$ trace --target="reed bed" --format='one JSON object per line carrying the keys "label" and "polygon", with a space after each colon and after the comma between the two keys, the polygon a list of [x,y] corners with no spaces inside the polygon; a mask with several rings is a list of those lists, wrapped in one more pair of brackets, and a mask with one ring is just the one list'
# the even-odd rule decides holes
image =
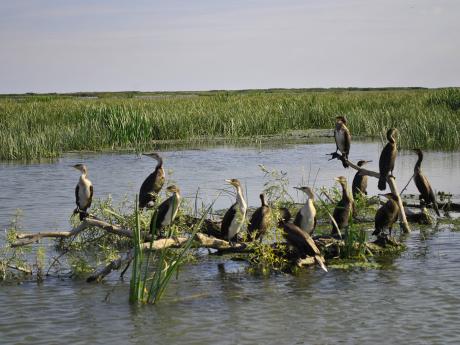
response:
{"label": "reed bed", "polygon": [[100,95],[94,99],[69,95],[28,95],[0,97],[0,160],[29,160],[59,156],[64,152],[86,150],[97,151],[107,149],[141,149],[152,144],[153,140],[163,140],[209,138],[235,138],[277,134],[291,130],[325,128],[333,128],[336,114],[346,114],[352,134],[381,138],[388,127],[397,127],[400,132],[400,147],[405,148],[419,147],[425,149],[456,150],[460,148],[460,89],[451,88],[434,90],[418,89],[356,91],[344,90],[322,91],[295,90],[277,90],[238,92],[204,92],[193,94],[168,94],[145,97],[135,97],[131,94]]}

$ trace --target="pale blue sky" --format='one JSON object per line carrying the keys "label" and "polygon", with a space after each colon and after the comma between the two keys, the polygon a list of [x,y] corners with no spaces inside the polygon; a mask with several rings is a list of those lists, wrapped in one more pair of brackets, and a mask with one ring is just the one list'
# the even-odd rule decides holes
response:
{"label": "pale blue sky", "polygon": [[218,0],[184,1],[44,0],[40,1],[0,0],[0,93],[96,91],[140,90],[187,90],[314,87],[379,86],[460,86],[460,0],[304,0],[264,1]]}

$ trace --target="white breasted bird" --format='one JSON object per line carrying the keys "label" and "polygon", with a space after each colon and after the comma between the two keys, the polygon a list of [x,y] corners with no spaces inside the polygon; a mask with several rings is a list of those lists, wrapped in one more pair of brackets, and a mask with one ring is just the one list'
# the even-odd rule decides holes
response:
{"label": "white breasted bird", "polygon": [[298,212],[293,223],[297,226],[303,231],[311,235],[316,227],[316,209],[313,202],[314,200],[314,194],[311,188],[305,186],[303,187],[293,187],[303,192],[307,195],[307,199],[305,204]]}
{"label": "white breasted bird", "polygon": [[236,188],[236,201],[227,211],[224,216],[221,226],[221,233],[224,240],[231,241],[235,238],[237,234],[241,229],[244,223],[247,209],[247,205],[244,199],[241,187],[240,181],[236,179],[224,180]]}
{"label": "white breasted bird", "polygon": [[72,167],[82,172],[75,190],[76,203],[77,207],[73,213],[79,213],[80,220],[82,220],[88,216],[87,210],[91,205],[92,200],[93,196],[93,187],[92,183],[88,178],[88,170],[86,165],[82,164],[77,164]]}
{"label": "white breasted bird", "polygon": [[[334,132],[334,136],[336,143],[336,153],[338,150],[341,152],[344,159],[348,160],[349,150],[350,152],[351,139],[351,135],[349,130],[346,125],[348,120],[343,116],[336,116],[336,126]],[[343,166],[348,169],[348,164],[342,159]]]}

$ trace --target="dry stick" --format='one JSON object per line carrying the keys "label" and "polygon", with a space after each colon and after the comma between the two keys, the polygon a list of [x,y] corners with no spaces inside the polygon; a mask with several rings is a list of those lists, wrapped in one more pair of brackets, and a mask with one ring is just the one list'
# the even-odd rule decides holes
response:
{"label": "dry stick", "polygon": [[[399,211],[400,225],[404,233],[409,233],[411,230],[405,213],[404,208],[401,197],[396,184],[394,176],[387,176],[387,182],[390,187],[392,193],[396,195],[398,200]],[[345,158],[341,155],[337,153],[331,153],[332,157],[331,160],[335,158],[339,160],[344,161],[352,168],[358,171],[360,175],[371,176],[376,178],[380,178],[380,174],[376,172],[358,167],[357,165]]]}
{"label": "dry stick", "polygon": [[410,183],[414,177],[414,176],[413,174],[403,189],[401,190],[400,195],[402,195],[407,188]]}

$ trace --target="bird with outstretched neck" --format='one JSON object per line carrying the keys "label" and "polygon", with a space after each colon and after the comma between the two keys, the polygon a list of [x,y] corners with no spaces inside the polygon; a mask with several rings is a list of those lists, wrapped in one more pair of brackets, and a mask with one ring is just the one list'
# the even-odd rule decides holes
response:
{"label": "bird with outstretched neck", "polygon": [[78,212],[80,220],[85,219],[88,215],[87,210],[91,205],[94,191],[92,183],[88,178],[88,170],[86,165],[82,164],[77,164],[72,167],[82,172],[77,184],[75,190],[76,203],[77,207],[74,211],[75,215]]}
{"label": "bird with outstretched neck", "polygon": [[142,209],[147,207],[149,208],[153,207],[156,200],[157,196],[164,184],[165,178],[165,173],[163,167],[163,161],[158,153],[146,153],[145,156],[150,157],[156,160],[157,164],[154,170],[144,181],[141,186],[139,194],[139,208]]}
{"label": "bird with outstretched neck", "polygon": [[378,185],[379,190],[386,190],[387,178],[388,176],[392,176],[396,158],[397,154],[397,148],[395,135],[398,129],[392,128],[387,131],[387,138],[388,142],[383,149],[380,156],[379,163],[379,171],[380,175]]}
{"label": "bird with outstretched neck", "polygon": [[261,240],[267,231],[270,224],[271,216],[271,208],[267,205],[264,193],[260,194],[261,205],[252,215],[249,222],[248,227],[248,234],[252,240],[257,240],[257,239]]}
{"label": "bird with outstretched neck", "polygon": [[245,222],[245,218],[247,209],[247,205],[245,199],[244,199],[240,182],[238,179],[230,179],[225,181],[231,185],[236,189],[236,201],[226,212],[223,219],[221,226],[221,235],[223,239],[229,241],[233,241]]}
{"label": "bird with outstretched neck", "polygon": [[305,186],[303,187],[293,187],[305,193],[307,197],[306,203],[298,212],[293,223],[297,226],[303,231],[311,235],[312,235],[316,226],[317,219],[316,218],[316,209],[314,205],[314,194],[310,187]]}
{"label": "bird with outstretched neck", "polygon": [[346,162],[349,154],[351,142],[351,135],[349,130],[346,125],[348,120],[343,116],[336,116],[336,124],[334,132],[334,136],[336,144],[336,154],[339,150],[343,157],[342,162],[344,167],[348,169],[348,165]]}
{"label": "bird with outstretched neck", "polygon": [[423,152],[418,148],[413,150],[418,154],[418,159],[415,165],[414,170],[414,180],[415,184],[420,193],[420,198],[424,201],[426,205],[432,204],[435,211],[438,216],[440,216],[440,214],[435,194],[427,178],[422,172],[421,168],[421,164],[423,160]]}

